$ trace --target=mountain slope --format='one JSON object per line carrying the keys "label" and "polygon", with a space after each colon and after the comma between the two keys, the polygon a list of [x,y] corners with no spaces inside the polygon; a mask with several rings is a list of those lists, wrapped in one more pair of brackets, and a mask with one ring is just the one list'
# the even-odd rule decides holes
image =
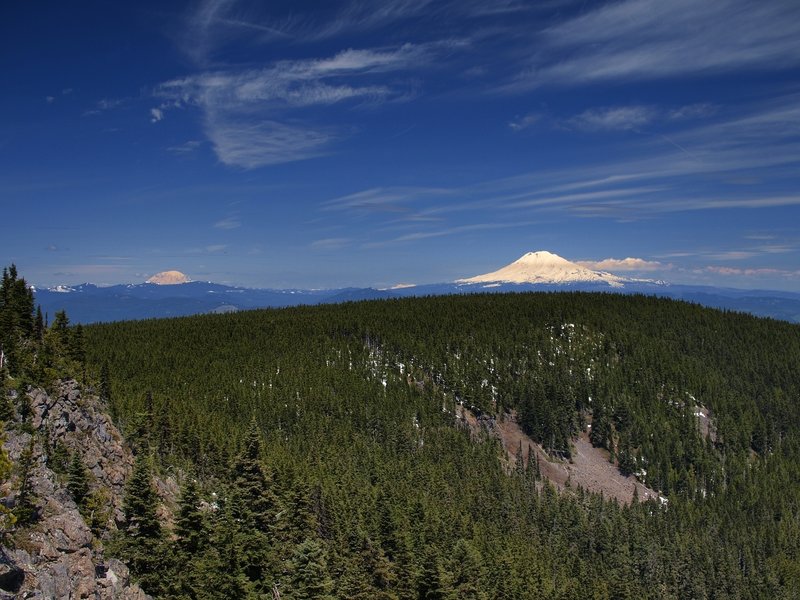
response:
{"label": "mountain slope", "polygon": [[[799,527],[794,510],[800,501],[800,376],[798,327],[656,298],[617,294],[477,294],[355,303],[87,326],[90,371],[109,361],[113,404],[131,436],[145,436],[164,467],[191,463],[204,485],[203,498],[212,499],[238,487],[243,478],[229,467],[249,446],[247,430],[256,426],[264,442],[250,454],[263,457],[275,514],[289,515],[274,530],[279,561],[247,571],[247,556],[235,564],[215,562],[215,548],[180,563],[181,570],[199,577],[231,575],[261,590],[274,580],[284,596],[298,583],[287,574],[305,555],[329,555],[316,571],[335,575],[326,585],[335,598],[411,597],[437,573],[445,596],[456,596],[466,570],[479,596],[562,598],[566,589],[586,597],[650,597],[652,590],[676,590],[675,597],[790,597],[800,583],[795,567]],[[580,464],[590,443],[606,461],[607,477],[619,469],[664,497],[624,507],[587,492],[568,461]],[[460,406],[494,429],[506,426],[511,415],[536,446],[506,444],[506,450],[523,460],[502,460],[493,438],[459,425]],[[213,540],[247,541],[255,532],[244,520],[220,515],[211,522]],[[151,414],[159,426],[145,432],[135,427],[137,415]],[[562,471],[559,494],[542,479]]]}

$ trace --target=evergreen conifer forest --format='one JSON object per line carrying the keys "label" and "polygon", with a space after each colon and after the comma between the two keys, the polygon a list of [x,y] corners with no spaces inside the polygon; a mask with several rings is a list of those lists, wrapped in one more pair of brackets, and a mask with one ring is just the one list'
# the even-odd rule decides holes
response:
{"label": "evergreen conifer forest", "polygon": [[[115,538],[115,550],[133,566],[147,592],[166,598],[256,598],[278,593],[285,598],[794,598],[800,587],[800,370],[799,326],[649,297],[565,293],[496,295],[395,300],[97,325],[85,328],[88,369],[106,376],[111,411],[139,457],[128,491],[129,527]],[[571,440],[592,421],[591,442],[610,450],[610,459],[658,492],[662,498],[623,505],[575,487],[558,493],[532,466],[510,469],[491,435],[474,436],[456,415],[460,406],[501,420],[516,414],[524,431],[556,461],[570,461]],[[157,526],[151,477],[152,473],[187,473],[172,525]],[[713,414],[713,429],[697,426],[700,407]]]}

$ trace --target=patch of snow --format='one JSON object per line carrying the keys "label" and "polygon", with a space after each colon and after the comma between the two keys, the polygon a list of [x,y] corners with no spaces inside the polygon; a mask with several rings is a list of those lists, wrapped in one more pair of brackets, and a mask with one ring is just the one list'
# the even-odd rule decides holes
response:
{"label": "patch of snow", "polygon": [[57,286],[49,288],[48,291],[58,293],[70,293],[74,291],[73,287],[61,285],[57,285]]}

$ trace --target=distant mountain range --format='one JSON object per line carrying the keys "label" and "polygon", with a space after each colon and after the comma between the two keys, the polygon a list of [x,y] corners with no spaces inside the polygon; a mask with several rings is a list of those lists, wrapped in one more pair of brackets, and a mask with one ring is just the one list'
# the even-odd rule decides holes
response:
{"label": "distant mountain range", "polygon": [[668,284],[663,281],[627,278],[586,268],[547,251],[528,253],[497,271],[449,283],[405,286],[390,289],[348,288],[321,290],[284,289],[256,289],[193,281],[179,271],[168,271],[154,275],[145,283],[101,287],[89,283],[76,286],[59,286],[47,289],[35,289],[36,300],[50,316],[60,310],[66,310],[72,322],[83,323],[179,316],[206,313],[220,313],[251,309],[433,295],[501,292],[554,291],[599,291],[617,293],[637,293],[673,298],[722,309],[742,312],[800,323],[800,293]]}

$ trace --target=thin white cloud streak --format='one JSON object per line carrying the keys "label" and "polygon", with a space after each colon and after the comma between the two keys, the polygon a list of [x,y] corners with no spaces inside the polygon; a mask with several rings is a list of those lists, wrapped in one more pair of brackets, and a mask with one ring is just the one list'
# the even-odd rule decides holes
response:
{"label": "thin white cloud streak", "polygon": [[681,75],[728,71],[755,67],[773,69],[792,67],[800,63],[800,4],[793,2],[750,2],[746,0],[675,0],[668,2],[657,0],[626,0],[604,5],[588,13],[551,27],[537,36],[534,54],[529,66],[503,89],[507,91],[519,91],[549,84],[572,84],[613,80],[646,80]]}
{"label": "thin white cloud streak", "polygon": [[576,263],[589,269],[605,271],[623,271],[644,272],[661,271],[670,269],[673,266],[656,261],[650,261],[640,258],[628,257],[623,259],[608,258],[598,261],[576,261]]}
{"label": "thin white cloud streak", "polygon": [[188,140],[182,144],[175,146],[168,147],[167,151],[177,155],[185,155],[193,153],[197,150],[202,146],[202,142],[198,140]]}
{"label": "thin white cloud streak", "polygon": [[410,211],[409,205],[420,200],[437,196],[448,195],[452,192],[446,189],[438,188],[408,187],[397,187],[393,188],[372,188],[330,200],[322,203],[321,208],[325,210],[335,210],[340,211],[345,210],[369,212],[403,212]]}
{"label": "thin white cloud streak", "polygon": [[647,106],[622,106],[588,110],[567,120],[568,125],[577,129],[592,131],[602,131],[635,129],[648,124],[656,118],[658,113],[655,108]]}
{"label": "thin white cloud streak", "polygon": [[767,267],[757,268],[746,268],[715,266],[708,266],[695,270],[696,273],[710,273],[718,275],[737,277],[769,277],[796,278],[800,277],[800,270],[790,270]]}
{"label": "thin white cloud streak", "polygon": [[538,207],[550,205],[572,204],[576,203],[589,202],[602,199],[615,199],[632,196],[644,197],[654,193],[663,191],[666,188],[660,187],[638,187],[636,188],[619,188],[608,190],[602,190],[575,194],[549,195],[542,197],[538,193],[528,194],[534,198],[508,204],[507,203],[506,208],[521,208]]}
{"label": "thin white cloud streak", "polygon": [[[350,0],[331,18],[323,22],[317,20],[312,16],[300,16],[280,29],[285,33],[289,32],[302,41],[317,41],[342,35],[375,30],[385,27],[396,27],[406,21],[423,18],[434,22],[444,18],[449,22],[466,19],[486,19],[518,12],[528,12],[535,8],[555,8],[533,6],[528,2],[513,0],[494,0],[488,3],[483,0],[383,0],[379,2],[360,0]],[[557,1],[556,5],[565,4]]]}
{"label": "thin white cloud streak", "polygon": [[313,250],[337,250],[345,247],[351,244],[353,240],[349,238],[325,238],[313,241],[310,245]]}
{"label": "thin white cloud streak", "polygon": [[228,230],[232,230],[241,227],[241,222],[238,218],[234,217],[228,217],[218,221],[214,223],[214,227],[218,229]]}
{"label": "thin white cloud streak", "polygon": [[539,113],[531,113],[517,118],[508,123],[509,128],[516,132],[522,131],[531,127],[540,121],[542,117]]}
{"label": "thin white cloud streak", "polygon": [[520,222],[503,222],[470,224],[435,230],[427,231],[421,231],[402,235],[391,239],[363,244],[365,248],[376,248],[390,245],[420,241],[428,239],[480,231],[505,229],[529,226],[537,223],[533,221],[522,221]]}
{"label": "thin white cloud streak", "polygon": [[[708,103],[700,103],[671,108],[667,108],[650,105],[636,105],[601,107],[588,109],[576,115],[557,123],[569,129],[596,132],[639,130],[645,126],[656,123],[672,123],[710,117],[717,111],[716,107]],[[682,147],[671,140],[667,139],[669,143],[684,151]]]}

